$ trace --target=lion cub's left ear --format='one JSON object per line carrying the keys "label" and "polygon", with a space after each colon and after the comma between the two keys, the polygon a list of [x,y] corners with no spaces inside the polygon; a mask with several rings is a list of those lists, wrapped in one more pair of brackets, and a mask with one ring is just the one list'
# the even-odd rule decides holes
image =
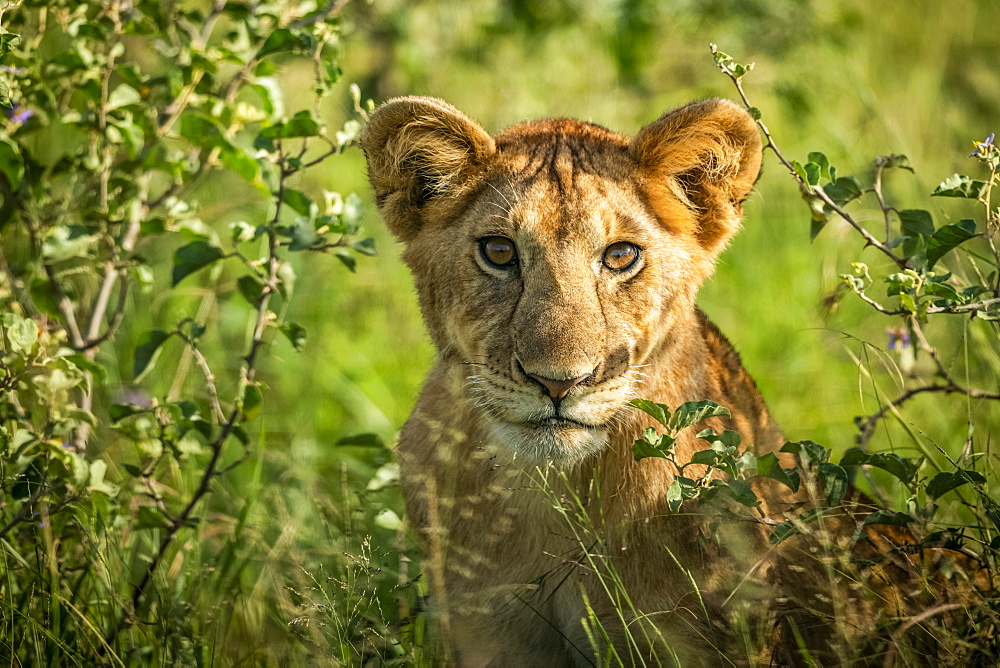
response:
{"label": "lion cub's left ear", "polygon": [[702,246],[713,252],[719,250],[738,228],[744,200],[752,188],[760,171],[762,144],[758,130],[751,116],[735,103],[720,99],[708,99],[695,102],[665,114],[639,131],[630,143],[630,153],[639,164],[642,184],[654,209],[672,225],[695,236]]}
{"label": "lion cub's left ear", "polygon": [[438,99],[426,97],[393,98],[374,111],[359,141],[367,157],[369,179],[372,184],[380,211],[391,231],[402,241],[410,241],[429,219],[446,218],[448,207],[454,204],[473,187],[495,149],[494,141],[482,127],[450,105]]}

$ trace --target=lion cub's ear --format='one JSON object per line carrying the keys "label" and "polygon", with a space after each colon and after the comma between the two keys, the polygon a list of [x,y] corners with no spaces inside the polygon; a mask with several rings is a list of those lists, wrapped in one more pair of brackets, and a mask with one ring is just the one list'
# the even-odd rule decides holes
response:
{"label": "lion cub's ear", "polygon": [[494,141],[483,128],[453,107],[438,99],[423,97],[405,97],[391,100],[380,106],[372,115],[359,141],[367,157],[368,173],[381,212],[392,232],[403,241],[411,240],[423,222],[426,206],[444,203],[468,192],[488,159],[495,151]]}
{"label": "lion cub's ear", "polygon": [[751,116],[734,102],[718,99],[708,99],[695,102],[667,113],[639,131],[630,143],[630,152],[639,164],[642,182],[653,206],[670,224],[694,235],[706,250],[717,251],[738,229],[743,200],[747,197],[759,173],[762,149],[759,132]]}

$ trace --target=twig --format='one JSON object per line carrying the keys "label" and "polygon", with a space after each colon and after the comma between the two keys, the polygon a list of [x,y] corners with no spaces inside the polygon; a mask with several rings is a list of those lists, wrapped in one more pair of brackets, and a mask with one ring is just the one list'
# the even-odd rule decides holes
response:
{"label": "twig", "polygon": [[895,665],[896,659],[898,652],[898,644],[902,635],[911,628],[936,615],[963,608],[964,604],[954,603],[943,604],[927,610],[910,618],[903,624],[892,634],[890,642],[883,664],[884,668],[890,668]]}
{"label": "twig", "polygon": [[57,298],[57,306],[66,324],[74,348],[81,349],[84,345],[84,340],[80,330],[72,304],[59,282],[54,269],[51,264],[44,262],[43,265],[50,285]]}
{"label": "twig", "polygon": [[881,159],[876,161],[876,172],[873,190],[878,202],[884,218],[886,231],[885,244],[891,243],[892,237],[890,210],[886,205],[882,191],[882,178],[885,167],[885,161]]}
{"label": "twig", "polygon": [[857,446],[864,450],[873,433],[877,422],[885,416],[888,412],[897,408],[919,394],[928,393],[941,393],[946,394],[959,393],[974,399],[1000,400],[1000,394],[988,392],[980,389],[962,387],[954,383],[931,385],[912,389],[904,392],[877,412],[867,416],[859,428],[859,433],[856,438]]}
{"label": "twig", "polygon": [[[867,244],[875,247],[901,268],[907,268],[906,260],[895,255],[888,246],[880,241],[830,198],[822,188],[812,186],[805,182],[795,170],[791,162],[784,157],[762,119],[758,118],[754,121],[763,134],[766,140],[764,148],[772,150],[781,163],[788,169],[791,176],[798,184],[803,195],[820,199],[823,203],[842,219],[853,227],[865,240]],[[747,96],[742,86],[740,78],[736,76],[722,64],[718,63],[719,68],[734,84],[746,109],[754,109]],[[711,51],[714,56],[717,52],[717,45],[711,44]]]}

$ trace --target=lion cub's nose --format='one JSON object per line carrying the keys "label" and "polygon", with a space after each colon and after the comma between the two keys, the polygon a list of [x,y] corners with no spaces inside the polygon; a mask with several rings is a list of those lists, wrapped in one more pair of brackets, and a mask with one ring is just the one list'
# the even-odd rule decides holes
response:
{"label": "lion cub's nose", "polygon": [[572,388],[587,380],[591,375],[589,374],[566,380],[558,380],[528,373],[526,375],[543,386],[552,399],[558,401],[564,398]]}

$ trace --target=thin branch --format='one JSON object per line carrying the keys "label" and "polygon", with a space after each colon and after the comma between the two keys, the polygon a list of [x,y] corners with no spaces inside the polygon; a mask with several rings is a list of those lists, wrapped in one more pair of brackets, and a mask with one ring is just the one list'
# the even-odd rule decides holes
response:
{"label": "thin branch", "polygon": [[[239,397],[237,397],[234,406],[223,423],[219,434],[209,445],[211,456],[202,473],[197,487],[182,510],[167,526],[158,548],[145,570],[142,579],[134,587],[131,602],[131,611],[126,610],[108,635],[107,642],[109,646],[124,627],[133,622],[132,617],[139,608],[154,575],[165,558],[179,531],[192,522],[195,509],[204,496],[210,491],[211,481],[227,469],[220,469],[219,465],[225,444],[240,420]],[[255,324],[249,350],[244,359],[243,371],[244,383],[239,384],[241,389],[253,382],[256,372],[258,353],[264,342],[263,338],[269,319],[270,312],[268,306],[271,298],[277,291],[280,258],[277,253],[278,241],[274,227],[280,218],[285,181],[283,177],[279,182],[278,192],[276,196],[276,211],[267,229],[268,245],[268,280],[257,307]],[[196,348],[192,347],[196,360],[201,365],[204,359]],[[221,410],[216,397],[212,409]],[[207,375],[211,373],[206,363],[202,369]]]}
{"label": "thin branch", "polygon": [[[795,170],[791,162],[784,157],[766,126],[760,118],[754,120],[766,139],[764,149],[771,149],[782,164],[788,169],[791,176],[798,184],[803,195],[820,199],[825,205],[856,230],[864,238],[868,245],[874,246],[901,268],[907,267],[906,260],[895,255],[888,246],[877,239],[873,235],[842,208],[833,201],[821,187],[812,186],[805,182]],[[741,80],[719,62],[718,67],[734,84],[744,104],[747,109],[754,109],[742,87]],[[713,55],[717,54],[717,49],[714,44],[710,46]]]}
{"label": "thin branch", "polygon": [[885,244],[891,243],[892,237],[890,210],[886,205],[882,190],[882,178],[885,167],[885,162],[880,159],[876,162],[876,172],[873,190],[884,218],[886,231]]}
{"label": "thin branch", "polygon": [[226,416],[222,408],[218,395],[215,376],[210,367],[207,360],[198,348],[195,341],[181,332],[177,335],[184,340],[188,346],[197,364],[201,370],[205,379],[210,402],[216,417],[220,423],[226,421]]}
{"label": "thin branch", "polygon": [[59,282],[54,269],[50,263],[42,262],[50,285],[57,298],[57,306],[65,322],[71,337],[71,341],[74,348],[81,350],[85,343],[78,324],[72,304]]}
{"label": "thin branch", "polygon": [[929,307],[927,313],[956,313],[969,312],[983,310],[987,310],[990,305],[1000,304],[1000,298],[993,298],[963,305],[940,307]]}
{"label": "thin branch", "polygon": [[874,432],[875,426],[886,414],[898,408],[917,395],[926,393],[961,394],[971,398],[990,400],[1000,400],[1000,394],[994,393],[979,389],[971,388],[966,388],[950,382],[945,384],[930,385],[911,389],[904,392],[895,399],[876,412],[866,417],[859,427],[859,433],[856,438],[856,443],[861,449],[865,449]]}

